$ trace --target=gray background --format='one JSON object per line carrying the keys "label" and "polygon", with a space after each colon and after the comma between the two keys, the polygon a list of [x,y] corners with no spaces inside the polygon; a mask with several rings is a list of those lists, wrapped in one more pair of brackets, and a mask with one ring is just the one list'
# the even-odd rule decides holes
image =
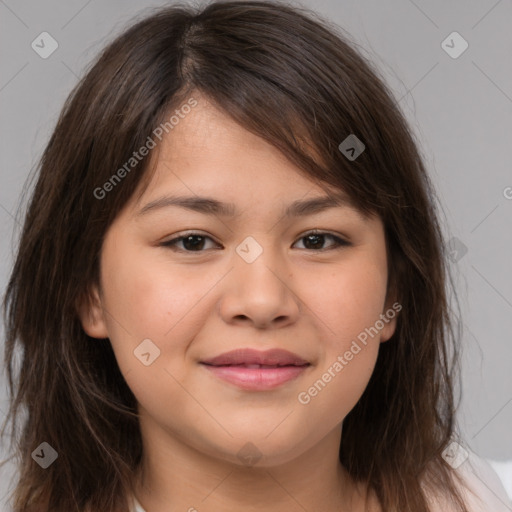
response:
{"label": "gray background", "polygon": [[[512,108],[512,4],[510,0],[461,1],[363,0],[304,0],[301,5],[311,8],[348,31],[382,72],[411,124],[438,192],[444,212],[443,222],[447,237],[456,239],[452,265],[463,310],[464,327],[463,386],[459,420],[467,445],[481,457],[498,460],[512,459],[512,381],[510,365],[512,358],[512,278],[511,265],[512,243],[512,168],[510,160]],[[13,244],[19,228],[15,216],[22,189],[47,142],[63,103],[84,67],[106,43],[143,9],[165,4],[140,0],[105,0],[31,1],[0,0],[0,109],[0,286],[3,294],[13,259]],[[31,43],[43,31],[50,33],[60,46],[48,59],[42,59],[31,47]],[[469,43],[468,49],[457,58],[450,57],[440,44],[455,30]],[[0,471],[0,503],[15,469],[11,464]],[[2,418],[6,409],[5,378],[0,376],[0,406]]]}

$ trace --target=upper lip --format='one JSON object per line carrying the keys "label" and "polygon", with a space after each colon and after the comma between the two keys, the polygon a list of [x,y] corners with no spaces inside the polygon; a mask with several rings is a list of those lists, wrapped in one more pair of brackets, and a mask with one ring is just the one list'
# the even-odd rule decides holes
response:
{"label": "upper lip", "polygon": [[203,361],[201,363],[215,366],[234,365],[238,365],[242,364],[249,365],[253,364],[286,366],[291,365],[300,366],[310,364],[299,356],[286,350],[280,349],[271,349],[266,351],[262,351],[251,349],[236,349]]}

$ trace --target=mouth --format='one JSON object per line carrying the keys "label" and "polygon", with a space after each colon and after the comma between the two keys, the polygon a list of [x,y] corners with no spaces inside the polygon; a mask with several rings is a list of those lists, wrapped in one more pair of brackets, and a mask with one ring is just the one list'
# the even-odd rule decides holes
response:
{"label": "mouth", "polygon": [[201,361],[204,364],[215,366],[241,365],[248,366],[252,365],[276,367],[285,366],[302,366],[310,362],[293,353],[282,349],[271,349],[266,351],[262,351],[246,348],[248,349],[237,349],[224,353],[212,358]]}
{"label": "mouth", "polygon": [[281,349],[274,349],[263,352],[250,349],[238,349],[201,362],[204,368],[220,379],[245,390],[261,391],[273,389],[299,377],[311,364],[297,355]]}
{"label": "mouth", "polygon": [[[201,363],[209,366],[222,367],[236,367],[252,369],[270,369],[287,367],[294,366],[304,366],[306,365],[301,365],[283,364],[276,365],[254,364],[244,364],[246,363],[238,364],[229,364],[221,365],[215,364],[215,365],[207,363]],[[305,364],[308,365],[309,363]]]}

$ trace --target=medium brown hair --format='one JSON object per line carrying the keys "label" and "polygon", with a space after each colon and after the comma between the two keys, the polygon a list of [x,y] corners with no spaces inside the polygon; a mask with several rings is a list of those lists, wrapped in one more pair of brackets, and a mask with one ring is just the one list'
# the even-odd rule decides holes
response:
{"label": "medium brown hair", "polygon": [[[38,504],[42,512],[126,511],[133,475],[141,462],[142,446],[134,396],[120,372],[109,340],[93,340],[83,331],[76,306],[88,298],[92,284],[99,285],[99,258],[104,235],[120,210],[151,175],[150,158],[146,158],[101,200],[93,193],[122,166],[174,109],[198,91],[241,125],[278,148],[306,176],[324,187],[346,192],[360,211],[380,216],[384,224],[390,267],[389,291],[402,306],[394,336],[380,347],[375,369],[364,394],[344,420],[339,458],[352,477],[375,491],[384,511],[427,512],[426,488],[453,499],[461,512],[466,512],[451,469],[440,454],[456,434],[454,380],[459,370],[459,348],[447,301],[447,269],[433,190],[409,126],[378,72],[345,33],[310,11],[271,1],[215,2],[201,9],[180,5],[163,8],[136,22],[106,47],[68,98],[41,160],[4,301],[6,334],[5,357],[10,395],[9,417],[19,473],[13,501],[14,512],[26,512]],[[30,455],[45,440],[58,452],[58,460],[44,471]],[[365,143],[365,150],[352,162],[337,147],[351,133]],[[14,433],[23,411],[22,431]],[[15,350],[22,350],[18,370]]]}

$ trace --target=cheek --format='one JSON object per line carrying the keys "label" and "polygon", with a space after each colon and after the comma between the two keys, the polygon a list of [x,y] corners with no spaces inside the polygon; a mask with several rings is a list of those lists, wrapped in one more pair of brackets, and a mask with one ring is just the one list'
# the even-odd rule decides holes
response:
{"label": "cheek", "polygon": [[[163,264],[147,265],[133,253],[130,258],[126,258],[116,266],[105,267],[105,307],[111,314],[107,316],[108,329],[113,350],[124,378],[140,404],[154,411],[160,411],[163,399],[167,407],[185,409],[190,407],[186,395],[178,383],[184,380],[186,373],[184,362],[188,347],[202,324],[206,301],[204,297],[213,284],[212,279],[199,279],[196,271],[195,276]],[[149,365],[143,364],[146,353],[149,359]]]}
{"label": "cheek", "polygon": [[218,279],[215,275],[204,276],[192,267],[186,269],[176,266],[167,265],[165,261],[152,261],[149,265],[147,256],[133,250],[125,252],[130,255],[122,259],[117,255],[106,253],[104,270],[104,300],[105,308],[108,312],[106,316],[111,342],[119,362],[126,367],[134,365],[134,350],[146,339],[150,339],[160,350],[159,359],[155,360],[155,364],[167,360],[180,360],[190,342],[200,327],[206,308],[206,295]]}
{"label": "cheek", "polygon": [[382,268],[381,262],[377,262],[360,257],[357,262],[329,275],[328,284],[324,291],[318,290],[310,297],[312,303],[316,302],[317,307],[313,308],[319,319],[317,324],[322,331],[325,343],[318,370],[310,384],[313,397],[317,392],[319,397],[314,399],[319,407],[326,407],[334,403],[338,406],[330,408],[331,422],[340,421],[354,406],[360,398],[370,379],[377,359],[380,343],[380,329],[376,327],[382,313],[386,292],[386,274]]}
{"label": "cheek", "polygon": [[380,263],[367,259],[361,258],[357,264],[349,265],[330,275],[323,290],[316,291],[314,299],[319,306],[318,310],[320,319],[324,321],[324,325],[329,327],[330,338],[339,350],[348,349],[352,341],[375,325],[383,311],[386,293],[387,276]]}

